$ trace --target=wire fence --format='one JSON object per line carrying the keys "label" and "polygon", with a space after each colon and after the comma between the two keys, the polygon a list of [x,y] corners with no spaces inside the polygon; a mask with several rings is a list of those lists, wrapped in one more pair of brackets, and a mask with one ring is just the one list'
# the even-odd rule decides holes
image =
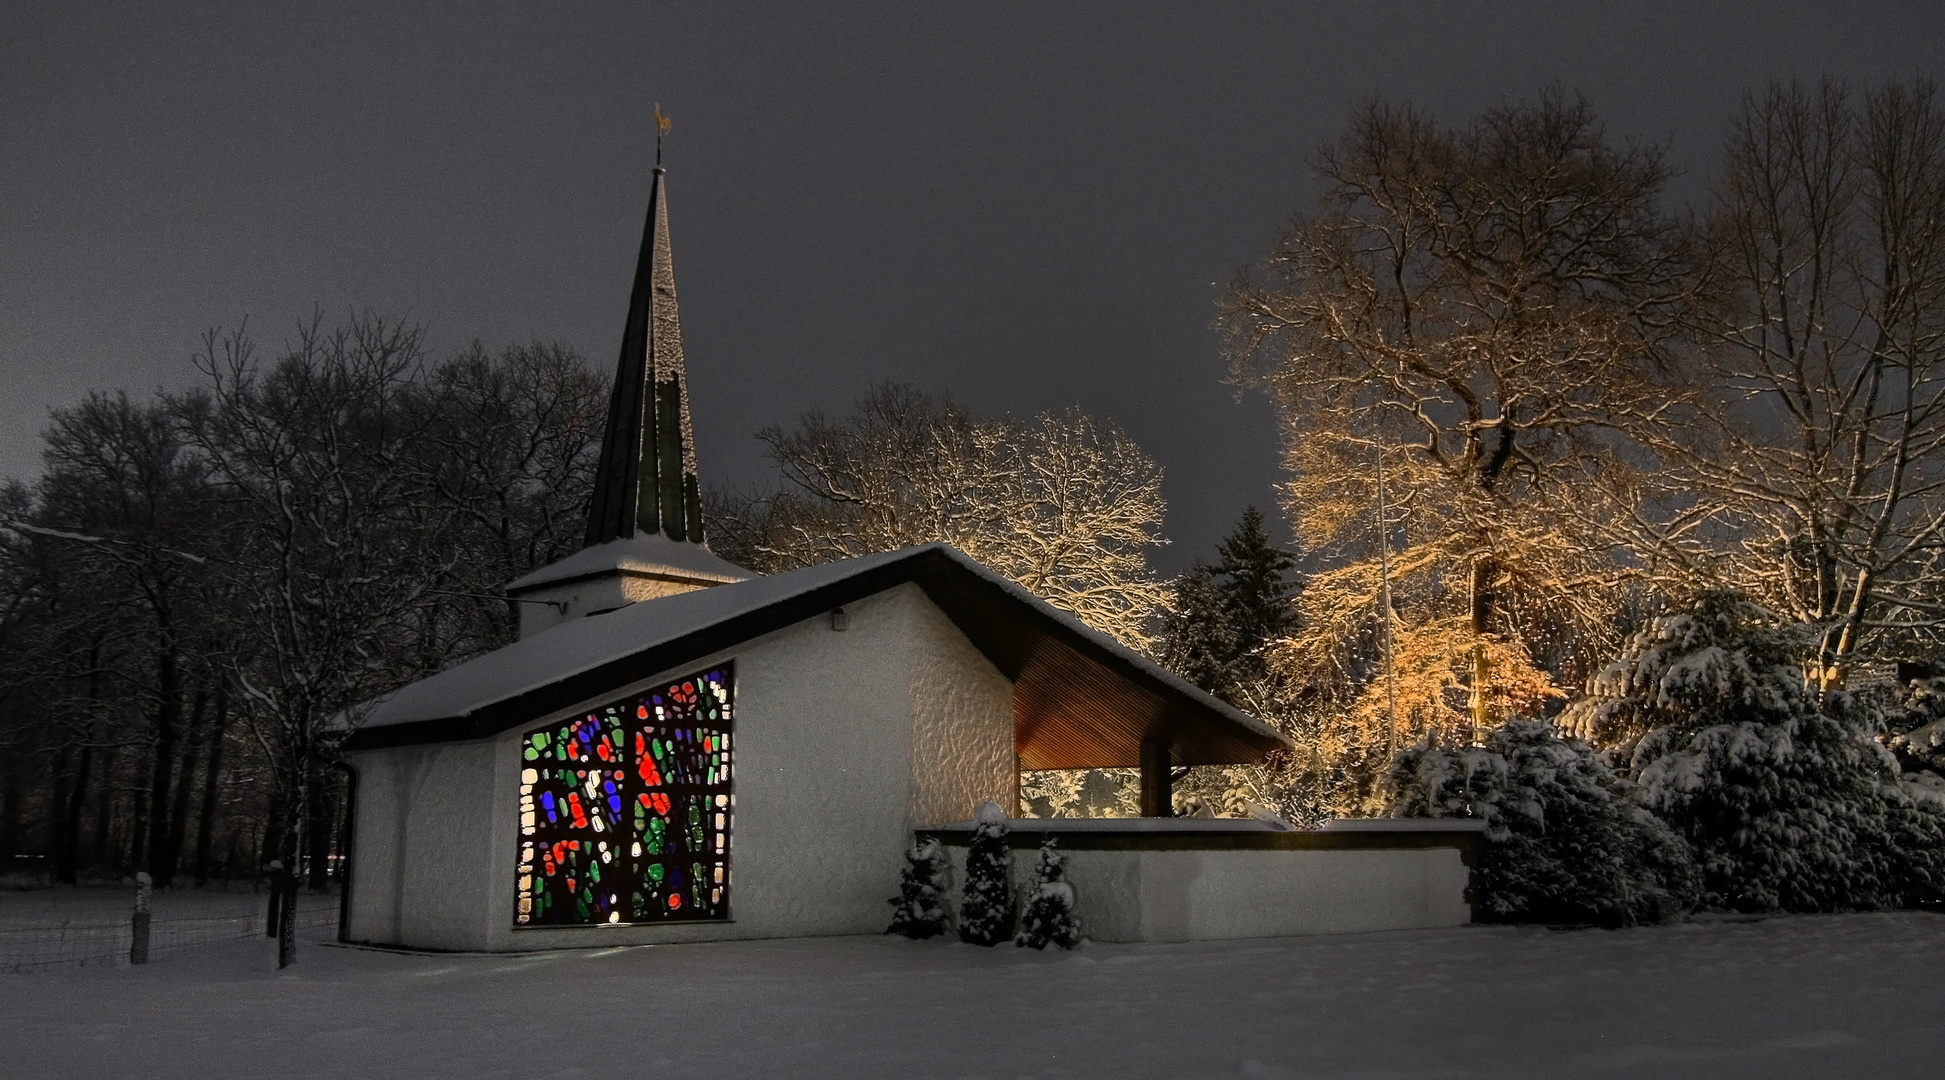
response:
{"label": "wire fence", "polygon": [[[13,918],[0,925],[0,972],[17,973],[79,965],[128,965],[133,933],[131,909],[115,914],[97,905],[86,905],[96,909],[63,914],[38,912],[24,923]],[[148,960],[211,945],[251,937],[266,938],[266,898],[256,898],[255,910],[219,915],[169,915],[157,910],[150,915]],[[335,896],[300,896],[295,921],[298,930],[337,926],[339,902]]]}

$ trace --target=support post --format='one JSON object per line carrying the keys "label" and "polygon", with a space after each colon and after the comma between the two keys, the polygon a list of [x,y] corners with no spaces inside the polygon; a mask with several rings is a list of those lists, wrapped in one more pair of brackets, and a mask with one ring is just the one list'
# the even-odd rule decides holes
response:
{"label": "support post", "polygon": [[1172,757],[1169,744],[1163,741],[1144,741],[1141,747],[1141,787],[1140,812],[1143,817],[1172,817]]}

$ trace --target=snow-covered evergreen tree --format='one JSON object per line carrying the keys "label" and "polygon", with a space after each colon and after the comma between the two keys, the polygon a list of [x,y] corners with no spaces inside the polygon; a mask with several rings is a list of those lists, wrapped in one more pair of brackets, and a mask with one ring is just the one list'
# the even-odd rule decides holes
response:
{"label": "snow-covered evergreen tree", "polygon": [[1043,949],[1050,943],[1066,950],[1076,947],[1080,941],[1079,924],[1074,914],[1075,894],[1064,875],[1066,857],[1057,850],[1054,839],[1050,837],[1043,841],[1039,851],[1037,883],[1029,892],[1015,940],[1016,945]]}
{"label": "snow-covered evergreen tree", "polygon": [[1393,814],[1405,817],[1474,817],[1486,822],[1488,845],[1478,873],[1482,904],[1491,919],[1503,921],[1582,922],[1616,925],[1661,921],[1685,913],[1697,901],[1697,874],[1686,845],[1671,829],[1628,798],[1626,786],[1584,741],[1559,738],[1548,723],[1516,719],[1489,733],[1482,747],[1446,749],[1421,745],[1398,755],[1390,777],[1395,799]]}
{"label": "snow-covered evergreen tree", "polygon": [[1904,768],[1908,779],[1927,774],[1945,779],[1945,677],[1914,678],[1900,688],[1886,710],[1888,745]]}
{"label": "snow-covered evergreen tree", "polygon": [[1233,638],[1229,677],[1232,681],[1260,681],[1267,670],[1262,655],[1264,647],[1284,637],[1296,627],[1297,618],[1293,600],[1298,588],[1292,555],[1271,543],[1262,512],[1252,505],[1245,508],[1235,528],[1218,546],[1219,560],[1215,570]]}
{"label": "snow-covered evergreen tree", "polygon": [[1012,937],[1015,923],[1014,895],[1011,884],[1011,856],[1005,837],[1007,831],[1005,814],[994,802],[986,801],[975,812],[975,831],[968,850],[961,902],[959,906],[959,933],[962,940],[976,945],[991,946]]}
{"label": "snow-covered evergreen tree", "polygon": [[1170,609],[1164,621],[1161,660],[1174,672],[1200,688],[1213,691],[1224,684],[1234,656],[1237,634],[1229,619],[1224,593],[1215,577],[1214,568],[1199,560],[1173,581]]}
{"label": "snow-covered evergreen tree", "polygon": [[1805,678],[1803,662],[1815,640],[1734,593],[1705,594],[1690,612],[1660,619],[1632,640],[1620,658],[1595,678],[1590,697],[1569,710],[1562,722],[1615,742],[1626,757],[1642,803],[1686,837],[1702,870],[1704,906],[1732,910],[1825,911],[1884,907],[1935,899],[1945,878],[1945,808],[1910,784],[1901,784],[1895,760],[1874,738],[1883,732],[1884,711],[1870,696],[1817,688]]}
{"label": "snow-covered evergreen tree", "polygon": [[1214,567],[1199,561],[1174,582],[1171,609],[1163,629],[1161,656],[1165,664],[1189,681],[1233,702],[1249,684],[1260,682],[1265,674],[1262,649],[1287,634],[1295,625],[1293,598],[1297,588],[1291,555],[1271,544],[1262,513],[1252,505],[1244,510],[1234,530],[1218,544],[1219,561]]}
{"label": "snow-covered evergreen tree", "polygon": [[937,840],[927,839],[912,846],[905,854],[906,864],[901,874],[900,897],[887,901],[894,906],[894,916],[886,932],[899,934],[916,939],[930,938],[946,932],[947,916],[942,903],[946,864],[945,856]]}
{"label": "snow-covered evergreen tree", "polygon": [[[1159,659],[1184,679],[1275,725],[1288,709],[1287,688],[1270,680],[1266,652],[1296,627],[1294,599],[1301,585],[1291,555],[1273,545],[1260,510],[1247,506],[1233,529],[1218,545],[1219,560],[1213,566],[1199,561],[1174,581],[1171,608],[1164,622]],[[1293,812],[1287,756],[1270,765],[1208,766],[1195,768],[1175,781],[1179,795],[1200,798],[1211,813],[1240,814],[1252,803],[1273,804]]]}

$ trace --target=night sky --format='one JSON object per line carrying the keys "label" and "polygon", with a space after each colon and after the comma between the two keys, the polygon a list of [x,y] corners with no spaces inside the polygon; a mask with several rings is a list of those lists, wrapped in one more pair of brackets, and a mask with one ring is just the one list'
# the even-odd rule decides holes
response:
{"label": "night sky", "polygon": [[94,388],[186,386],[202,331],[245,320],[268,353],[317,305],[331,321],[358,307],[424,322],[439,356],[466,341],[564,340],[605,368],[615,361],[652,166],[654,101],[675,123],[666,148],[675,260],[704,482],[758,483],[769,474],[752,432],[811,408],[842,410],[877,379],[949,391],[975,410],[1026,413],[1076,404],[1118,418],[1166,468],[1170,570],[1208,551],[1245,503],[1273,501],[1277,444],[1268,404],[1227,386],[1212,319],[1220,287],[1314,197],[1304,160],[1364,97],[1407,98],[1449,121],[1556,83],[1589,95],[1616,133],[1666,144],[1684,170],[1679,198],[1704,196],[1725,122],[1745,86],[1826,73],[1859,82],[1938,71],[1945,48],[1945,4],[1933,2],[1137,4],[307,4],[95,5],[69,1],[0,8],[0,475],[33,476],[46,412]]}

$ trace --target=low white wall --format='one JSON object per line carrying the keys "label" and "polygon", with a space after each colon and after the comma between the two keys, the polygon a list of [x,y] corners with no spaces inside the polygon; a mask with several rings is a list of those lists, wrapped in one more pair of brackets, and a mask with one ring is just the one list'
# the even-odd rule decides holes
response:
{"label": "low white wall", "polygon": [[[1457,839],[1448,846],[1401,846],[1395,832],[1370,842],[1383,846],[1357,847],[1357,840],[1313,840],[1318,834],[1258,834],[1232,830],[1209,837],[1175,832],[1115,836],[1102,829],[1060,839],[1083,933],[1093,940],[1108,942],[1162,942],[1345,933],[1458,926],[1472,921],[1466,895],[1470,873]],[[1015,885],[1022,891],[1034,880],[1040,834],[1021,832],[1010,835]],[[954,900],[964,879],[965,833],[927,831],[943,840],[953,864],[952,893]]]}
{"label": "low white wall", "polygon": [[[1067,864],[1085,933],[1100,941],[1178,941],[1359,932],[1464,925],[1472,917],[1464,896],[1468,873],[1456,848],[1393,850],[1075,851]],[[1020,877],[1030,879],[1037,856],[1029,849],[1017,860]]]}

